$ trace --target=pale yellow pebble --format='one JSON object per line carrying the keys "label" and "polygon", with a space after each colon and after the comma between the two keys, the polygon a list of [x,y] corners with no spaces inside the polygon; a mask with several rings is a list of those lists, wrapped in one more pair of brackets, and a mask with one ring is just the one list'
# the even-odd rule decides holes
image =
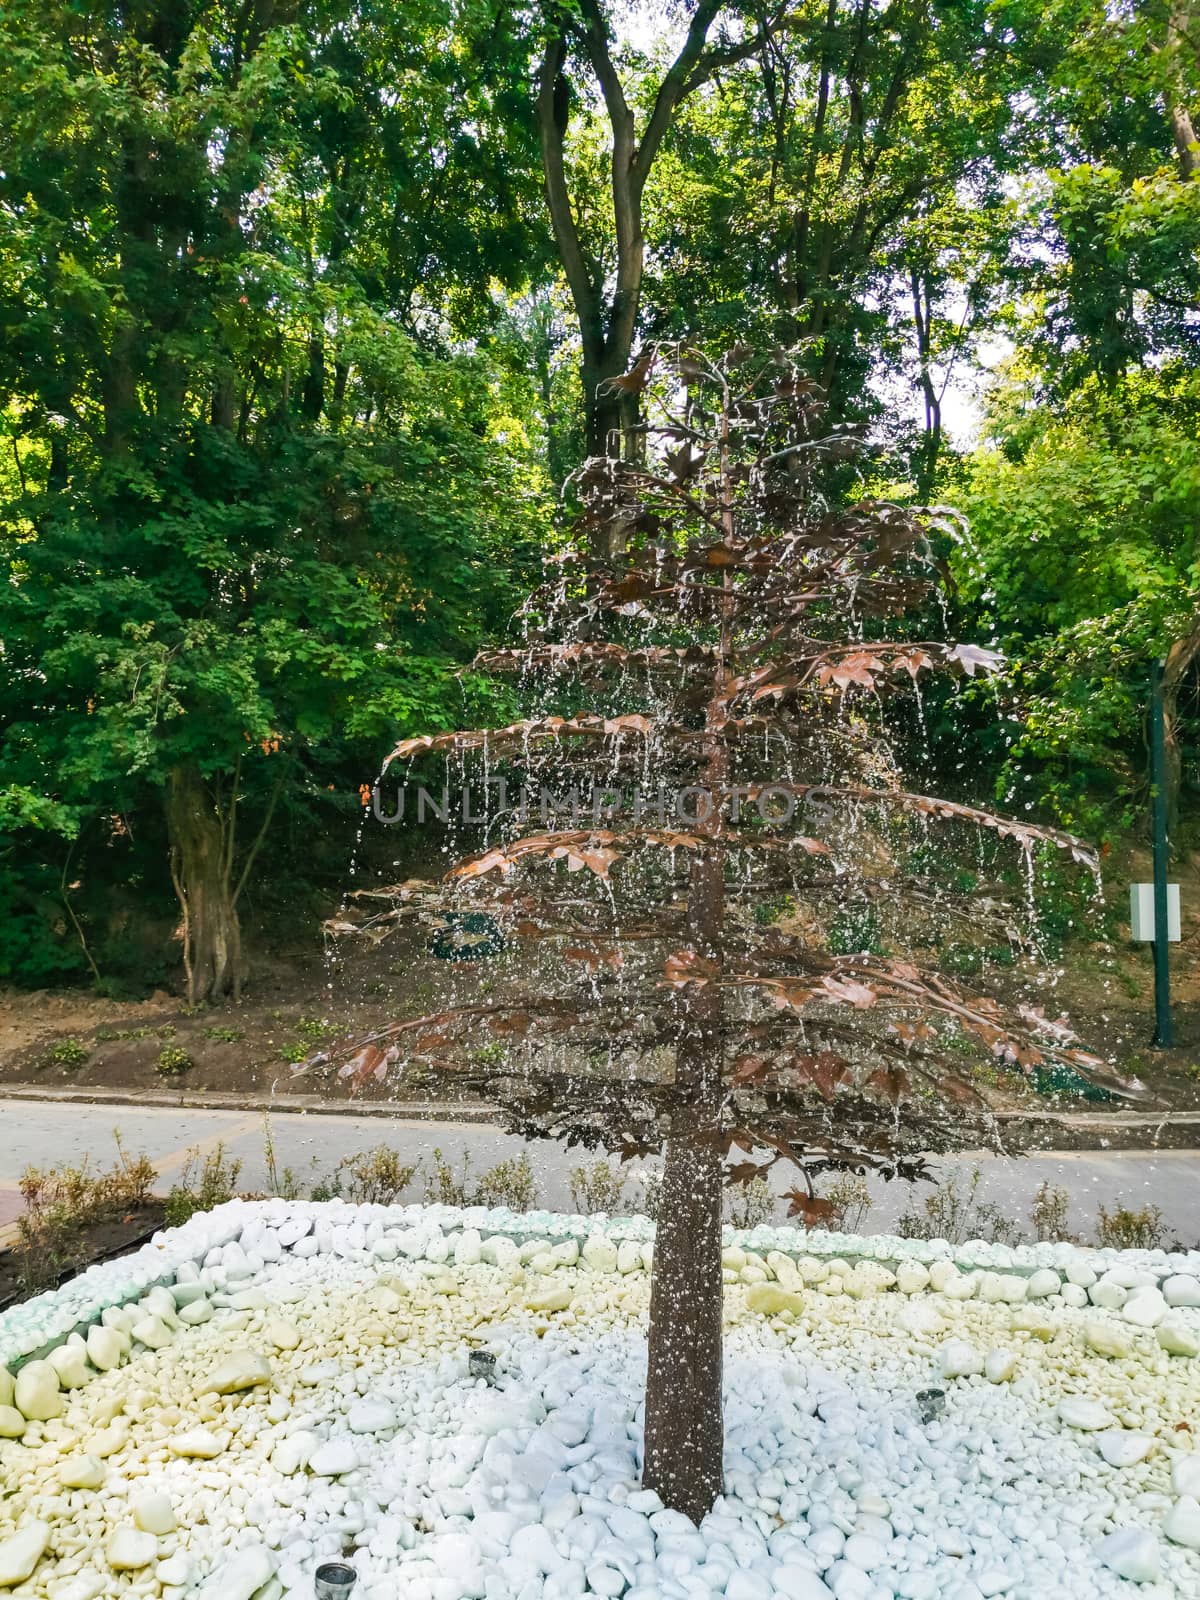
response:
{"label": "pale yellow pebble", "polygon": [[746,1305],[748,1310],[756,1314],[771,1315],[787,1312],[798,1315],[803,1309],[804,1303],[803,1296],[798,1292],[788,1290],[777,1284],[762,1283],[752,1286],[746,1293]]}
{"label": "pale yellow pebble", "polygon": [[142,1531],[157,1536],[169,1535],[177,1528],[177,1521],[173,1505],[169,1495],[160,1491],[140,1496],[132,1502],[132,1511],[135,1524]]}
{"label": "pale yellow pebble", "polygon": [[64,1488],[94,1490],[101,1488],[106,1476],[106,1469],[102,1460],[93,1454],[88,1453],[67,1458],[59,1467],[59,1479]]}
{"label": "pale yellow pebble", "polygon": [[0,1409],[0,1438],[11,1439],[20,1439],[28,1427],[27,1419],[14,1407],[8,1404],[1,1404]]}
{"label": "pale yellow pebble", "polygon": [[265,1340],[279,1350],[290,1351],[296,1349],[301,1342],[301,1333],[294,1323],[278,1317],[271,1317],[264,1322],[263,1332]]}

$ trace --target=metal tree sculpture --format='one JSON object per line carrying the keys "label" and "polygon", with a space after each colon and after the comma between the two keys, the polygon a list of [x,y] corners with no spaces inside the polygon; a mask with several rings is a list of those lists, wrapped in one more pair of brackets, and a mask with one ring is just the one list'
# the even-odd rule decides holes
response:
{"label": "metal tree sculpture", "polygon": [[[649,416],[644,462],[591,459],[581,472],[581,546],[550,558],[551,577],[524,607],[524,645],[483,655],[477,666],[518,674],[539,713],[509,727],[404,739],[391,761],[436,754],[521,787],[520,804],[495,807],[487,848],[454,866],[441,886],[415,882],[379,892],[386,906],[334,928],[382,930],[408,915],[428,919],[449,905],[487,911],[509,936],[509,956],[489,964],[486,992],[358,1042],[341,1070],[361,1082],[412,1066],[458,1071],[500,1104],[516,1130],[633,1154],[665,1152],[650,1313],[643,1480],[667,1504],[699,1520],[721,1489],[722,1188],[786,1159],[799,1170],[792,1211],[813,1222],[828,1214],[813,1179],[835,1169],[920,1177],[924,1156],[988,1139],[987,1107],[968,1057],[1031,1072],[1053,1055],[1096,1077],[1104,1064],[1078,1050],[1065,1026],[1028,1009],[1012,1017],[912,960],[923,923],[956,915],[1009,928],[1002,902],[959,899],[906,861],[934,823],[994,830],[1028,853],[1050,844],[1093,866],[1093,855],[1073,837],[902,789],[887,734],[889,699],[938,668],[974,676],[997,661],[981,647],[908,637],[903,625],[937,589],[936,516],[868,500],[830,510],[813,489],[819,466],[856,448],[848,435],[822,433],[822,395],[785,352],[757,360],[738,347],[719,363],[678,348],[636,368]],[[830,923],[857,909],[904,957],[829,944]],[[573,791],[571,826],[546,826],[551,795],[563,807]]]}

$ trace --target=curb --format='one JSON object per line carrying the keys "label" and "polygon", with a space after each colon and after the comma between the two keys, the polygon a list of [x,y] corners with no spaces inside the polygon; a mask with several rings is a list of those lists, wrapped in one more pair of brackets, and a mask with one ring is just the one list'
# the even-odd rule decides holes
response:
{"label": "curb", "polygon": [[0,1102],[8,1100],[62,1104],[107,1105],[137,1109],[148,1106],[169,1109],[220,1110],[303,1115],[311,1113],[338,1116],[487,1124],[495,1122],[491,1107],[477,1102],[394,1102],[331,1100],[315,1095],[248,1095],[218,1091],[199,1093],[156,1091],[108,1090],[97,1088],[50,1089],[38,1086],[0,1085]]}
{"label": "curb", "polygon": [[[231,1092],[143,1091],[94,1088],[52,1088],[35,1085],[0,1086],[0,1100],[138,1108],[146,1106],[174,1109],[247,1111],[267,1114],[336,1116],[499,1126],[493,1108],[483,1102],[361,1101],[327,1099],[319,1095],[240,1094]],[[1021,1110],[996,1111],[996,1122],[1019,1138],[1021,1148],[1031,1154],[1064,1151],[1200,1150],[1200,1111],[1142,1112],[1029,1112]]]}

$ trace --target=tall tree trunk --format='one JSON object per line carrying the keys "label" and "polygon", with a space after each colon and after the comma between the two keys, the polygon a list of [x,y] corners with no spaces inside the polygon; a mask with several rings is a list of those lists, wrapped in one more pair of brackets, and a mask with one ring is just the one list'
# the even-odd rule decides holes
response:
{"label": "tall tree trunk", "polygon": [[[691,947],[713,967],[713,980],[681,992],[681,1031],[676,1051],[675,1090],[657,1224],[651,1297],[645,1413],[643,1486],[654,1489],[666,1505],[698,1522],[710,1511],[723,1483],[722,1310],[723,1305],[722,1246],[723,1157],[718,1140],[723,1089],[724,1004],[719,983],[725,893],[723,848],[715,836],[706,850],[695,856],[690,870],[687,919]],[[725,673],[718,671],[706,721],[712,738],[704,772],[710,795],[720,793],[727,779],[727,752],[720,722]],[[727,658],[730,639],[727,619],[722,628],[722,652]],[[711,833],[717,824],[712,817],[702,826]]]}
{"label": "tall tree trunk", "polygon": [[657,1492],[666,1507],[679,1511],[698,1523],[711,1508],[723,1485],[722,1334],[722,1158],[715,1142],[705,1136],[715,1131],[715,1118],[707,1107],[680,1105],[672,1114],[654,1253],[645,1408],[645,1455],[642,1485]]}
{"label": "tall tree trunk", "polygon": [[232,881],[232,817],[224,817],[196,767],[180,766],[170,772],[165,796],[172,877],[182,912],[184,963],[189,1006],[222,999],[231,992],[237,998],[244,977],[240,930]]}
{"label": "tall tree trunk", "polygon": [[[642,196],[656,156],[682,102],[721,69],[760,53],[766,41],[783,25],[783,12],[746,31],[740,40],[706,52],[709,31],[721,10],[721,0],[693,0],[687,33],[677,54],[660,81],[639,139],[635,119],[613,57],[611,23],[602,0],[578,0],[560,16],[552,8],[538,74],[535,110],[541,147],[546,199],[553,233],[579,323],[583,353],[582,375],[587,454],[605,455],[609,433],[619,428],[625,459],[638,459],[639,396],[596,392],[600,384],[627,371],[637,328],[644,267]],[[584,245],[568,178],[566,149],[574,95],[568,69],[571,42],[585,55],[605,104],[612,138],[609,194],[616,261],[610,289],[607,272]]]}
{"label": "tall tree trunk", "polygon": [[138,324],[129,312],[120,312],[115,320],[107,361],[103,373],[102,396],[105,422],[104,451],[111,460],[121,457],[128,451],[130,434],[137,416],[137,383],[134,360],[138,339]]}
{"label": "tall tree trunk", "polygon": [[584,357],[582,375],[584,395],[585,435],[586,451],[589,456],[609,456],[626,460],[638,459],[637,429],[640,419],[639,396],[607,387],[610,379],[623,375],[631,364],[631,348],[627,345],[620,345],[597,362]]}
{"label": "tall tree trunk", "polygon": [[1196,24],[1194,0],[1178,0],[1168,11],[1165,43],[1168,51],[1170,80],[1167,109],[1177,156],[1179,176],[1185,181],[1192,179],[1200,168],[1200,153],[1188,99],[1188,68],[1194,69],[1196,50]]}

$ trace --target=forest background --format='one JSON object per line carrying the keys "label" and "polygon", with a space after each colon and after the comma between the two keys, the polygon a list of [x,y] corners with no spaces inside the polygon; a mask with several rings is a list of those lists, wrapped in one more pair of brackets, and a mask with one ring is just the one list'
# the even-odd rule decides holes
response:
{"label": "forest background", "polygon": [[[1038,864],[1051,960],[1122,938],[1120,896],[1147,840],[1145,703],[1152,662],[1165,657],[1175,875],[1195,875],[1200,446],[1200,5],[1069,0],[665,0],[660,4],[514,4],[507,0],[8,0],[0,24],[0,983],[131,1001],[183,990],[181,910],[223,956],[192,1001],[221,1002],[244,984],[320,1013],[321,923],[344,897],[350,865],[388,872],[439,848],[427,834],[366,825],[363,796],[397,737],[510,718],[520,708],[468,670],[476,650],[511,638],[513,609],[570,530],[573,473],[589,454],[639,448],[637,363],[663,343],[793,348],[829,398],[831,424],[868,441],[867,461],[826,464],[829,503],[869,496],[958,507],[970,532],[944,552],[954,579],[952,633],[1004,651],[1005,673],[966,697],[927,697],[908,753],[932,790],[1067,827],[1103,844],[1113,893],[1100,911]],[[944,956],[960,972],[987,957],[959,940]]]}

